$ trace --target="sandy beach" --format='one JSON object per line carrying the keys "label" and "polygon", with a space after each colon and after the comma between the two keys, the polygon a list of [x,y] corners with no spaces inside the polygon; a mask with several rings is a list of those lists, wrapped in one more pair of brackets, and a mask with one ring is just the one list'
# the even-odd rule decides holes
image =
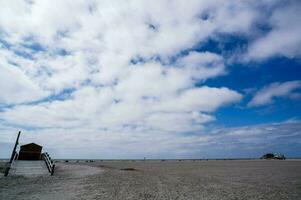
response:
{"label": "sandy beach", "polygon": [[111,199],[205,199],[269,199],[273,200],[282,199],[301,199],[301,161],[273,161],[255,160],[243,161],[245,160],[219,161],[178,161],[97,161],[92,163],[83,161],[77,162],[56,162],[57,168],[54,176],[45,176],[29,178],[23,177],[0,177],[0,199]]}

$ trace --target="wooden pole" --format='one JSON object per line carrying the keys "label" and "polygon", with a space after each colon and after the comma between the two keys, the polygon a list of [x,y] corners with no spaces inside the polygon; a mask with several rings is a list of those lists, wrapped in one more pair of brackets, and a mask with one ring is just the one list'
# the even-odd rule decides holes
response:
{"label": "wooden pole", "polygon": [[21,132],[22,131],[19,131],[18,134],[15,144],[14,148],[12,152],[11,158],[10,159],[10,163],[12,163],[16,149],[19,142],[18,143],[19,139],[20,136]]}
{"label": "wooden pole", "polygon": [[54,173],[55,165],[52,165],[51,173],[51,177]]}
{"label": "wooden pole", "polygon": [[22,131],[19,131],[18,134],[14,147],[12,153],[9,163],[8,163],[5,171],[4,176],[7,176],[9,172],[11,164],[14,158],[16,151],[17,146],[19,142],[18,143],[19,139],[20,136],[21,132]]}

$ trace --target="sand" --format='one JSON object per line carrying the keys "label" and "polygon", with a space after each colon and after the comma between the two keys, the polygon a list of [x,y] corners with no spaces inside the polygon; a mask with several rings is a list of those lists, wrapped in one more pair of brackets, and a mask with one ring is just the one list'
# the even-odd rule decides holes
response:
{"label": "sand", "polygon": [[83,162],[76,163],[72,162],[65,163],[65,162],[56,163],[57,169],[54,176],[47,176],[31,178],[21,177],[0,177],[0,199],[86,199],[160,199],[269,199],[273,200],[282,199],[301,199],[301,161],[267,161],[263,160],[235,161],[200,161],[106,161],[89,163]]}

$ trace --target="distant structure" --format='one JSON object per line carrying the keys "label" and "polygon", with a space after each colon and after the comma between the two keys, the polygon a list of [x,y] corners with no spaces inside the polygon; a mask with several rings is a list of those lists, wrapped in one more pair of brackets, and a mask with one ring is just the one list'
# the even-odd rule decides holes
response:
{"label": "distant structure", "polygon": [[42,148],[43,147],[39,145],[34,143],[31,143],[27,144],[20,146],[19,157],[18,155],[18,160],[40,160],[41,158]]}
{"label": "distant structure", "polygon": [[18,153],[17,148],[19,144],[19,139],[21,132],[19,130],[18,134],[14,147],[12,151],[11,157],[9,161],[6,165],[4,176],[8,176],[9,175],[13,176],[16,175],[42,175],[46,173],[47,174],[53,175],[54,173],[55,166],[52,159],[51,158],[47,152],[43,153],[42,152],[42,146],[39,145],[34,143],[31,143],[20,146],[20,149]]}
{"label": "distant structure", "polygon": [[283,154],[279,154],[275,153],[276,154],[272,153],[268,153],[264,155],[260,158],[263,159],[270,159],[285,160],[286,159],[284,155]]}

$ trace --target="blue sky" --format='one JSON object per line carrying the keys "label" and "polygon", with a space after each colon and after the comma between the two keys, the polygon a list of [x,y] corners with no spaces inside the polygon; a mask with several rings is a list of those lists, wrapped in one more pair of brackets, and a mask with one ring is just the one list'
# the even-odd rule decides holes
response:
{"label": "blue sky", "polygon": [[298,0],[254,1],[190,1],[189,3],[181,1],[114,1],[30,1],[14,0],[0,4],[0,157],[8,157],[18,130],[22,130],[21,143],[35,142],[40,144],[55,157],[61,158],[221,158],[258,157],[267,152],[279,152],[291,157],[301,157],[301,78],[301,31],[300,22],[301,4]]}
{"label": "blue sky", "polygon": [[[241,64],[230,66],[230,70],[229,75],[210,80],[206,84],[216,87],[224,86],[233,88],[237,91],[244,93],[246,89],[252,89],[256,90],[274,82],[285,82],[298,79],[301,73],[300,66],[300,61],[298,60],[283,58],[273,58],[262,63],[246,64]],[[272,103],[270,103],[264,106],[247,108],[245,105],[252,99],[253,94],[246,93],[239,106],[223,108],[219,111],[222,122],[224,124],[232,126],[271,122],[280,121],[292,118],[300,119],[301,112],[300,114],[301,107],[300,102],[300,98],[293,99],[281,98],[275,98]],[[296,89],[295,92],[300,92],[300,89]],[[227,121],[230,117],[232,122]],[[270,69],[272,66],[273,70]]]}

